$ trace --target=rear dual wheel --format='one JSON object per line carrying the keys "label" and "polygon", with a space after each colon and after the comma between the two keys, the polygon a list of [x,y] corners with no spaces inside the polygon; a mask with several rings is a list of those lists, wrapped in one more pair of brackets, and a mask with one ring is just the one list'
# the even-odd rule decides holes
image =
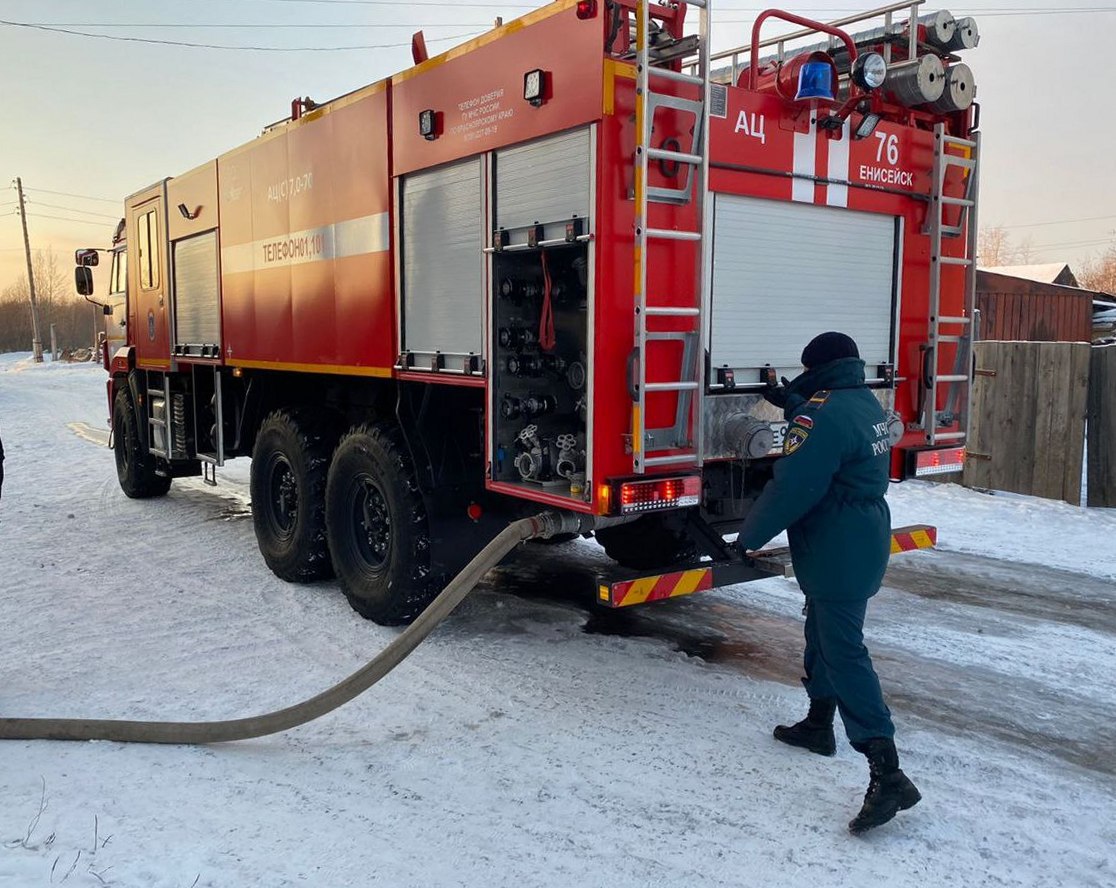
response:
{"label": "rear dual wheel", "polygon": [[441,590],[441,577],[432,570],[431,543],[427,518],[422,496],[399,430],[393,425],[381,423],[358,425],[342,438],[332,458],[326,491],[326,521],[334,567],[349,602],[359,614],[382,625],[397,625],[412,622]]}

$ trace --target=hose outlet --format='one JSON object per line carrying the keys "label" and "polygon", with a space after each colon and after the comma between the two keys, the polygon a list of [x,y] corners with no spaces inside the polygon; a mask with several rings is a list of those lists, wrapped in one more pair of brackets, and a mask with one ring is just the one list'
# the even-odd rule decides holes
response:
{"label": "hose outlet", "polygon": [[736,454],[743,459],[759,459],[768,455],[774,446],[774,434],[769,423],[741,413],[733,413],[725,420],[724,431],[725,439]]}

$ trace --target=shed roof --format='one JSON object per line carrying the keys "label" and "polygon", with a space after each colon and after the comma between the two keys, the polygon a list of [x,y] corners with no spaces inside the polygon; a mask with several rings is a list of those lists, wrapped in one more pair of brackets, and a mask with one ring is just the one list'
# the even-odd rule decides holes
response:
{"label": "shed roof", "polygon": [[1048,263],[1046,264],[1018,265],[989,267],[981,266],[980,270],[991,273],[1044,283],[1077,287],[1077,282],[1075,276],[1067,263]]}

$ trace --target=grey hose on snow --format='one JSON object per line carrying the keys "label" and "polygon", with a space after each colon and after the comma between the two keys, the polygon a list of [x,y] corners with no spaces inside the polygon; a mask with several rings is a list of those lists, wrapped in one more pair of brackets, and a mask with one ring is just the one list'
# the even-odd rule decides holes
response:
{"label": "grey hose on snow", "polygon": [[367,664],[334,686],[307,700],[274,712],[230,720],[202,722],[168,722],[121,720],[53,718],[0,718],[0,740],[22,740],[41,739],[83,741],[100,740],[118,742],[174,744],[205,744],[249,739],[284,731],[309,722],[338,708],[367,690],[401,663],[457,606],[475,587],[486,573],[522,542],[532,538],[546,538],[565,533],[576,533],[627,521],[623,518],[605,518],[567,513],[546,512],[510,524],[472,559],[409,627]]}

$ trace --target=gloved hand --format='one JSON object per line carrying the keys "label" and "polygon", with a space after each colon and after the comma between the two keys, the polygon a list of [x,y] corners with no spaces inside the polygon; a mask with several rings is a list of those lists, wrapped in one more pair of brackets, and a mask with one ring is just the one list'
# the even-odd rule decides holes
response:
{"label": "gloved hand", "polygon": [[781,381],[781,385],[768,384],[763,391],[763,396],[768,402],[781,409],[785,408],[789,396],[788,391],[789,381],[786,377],[782,377]]}

